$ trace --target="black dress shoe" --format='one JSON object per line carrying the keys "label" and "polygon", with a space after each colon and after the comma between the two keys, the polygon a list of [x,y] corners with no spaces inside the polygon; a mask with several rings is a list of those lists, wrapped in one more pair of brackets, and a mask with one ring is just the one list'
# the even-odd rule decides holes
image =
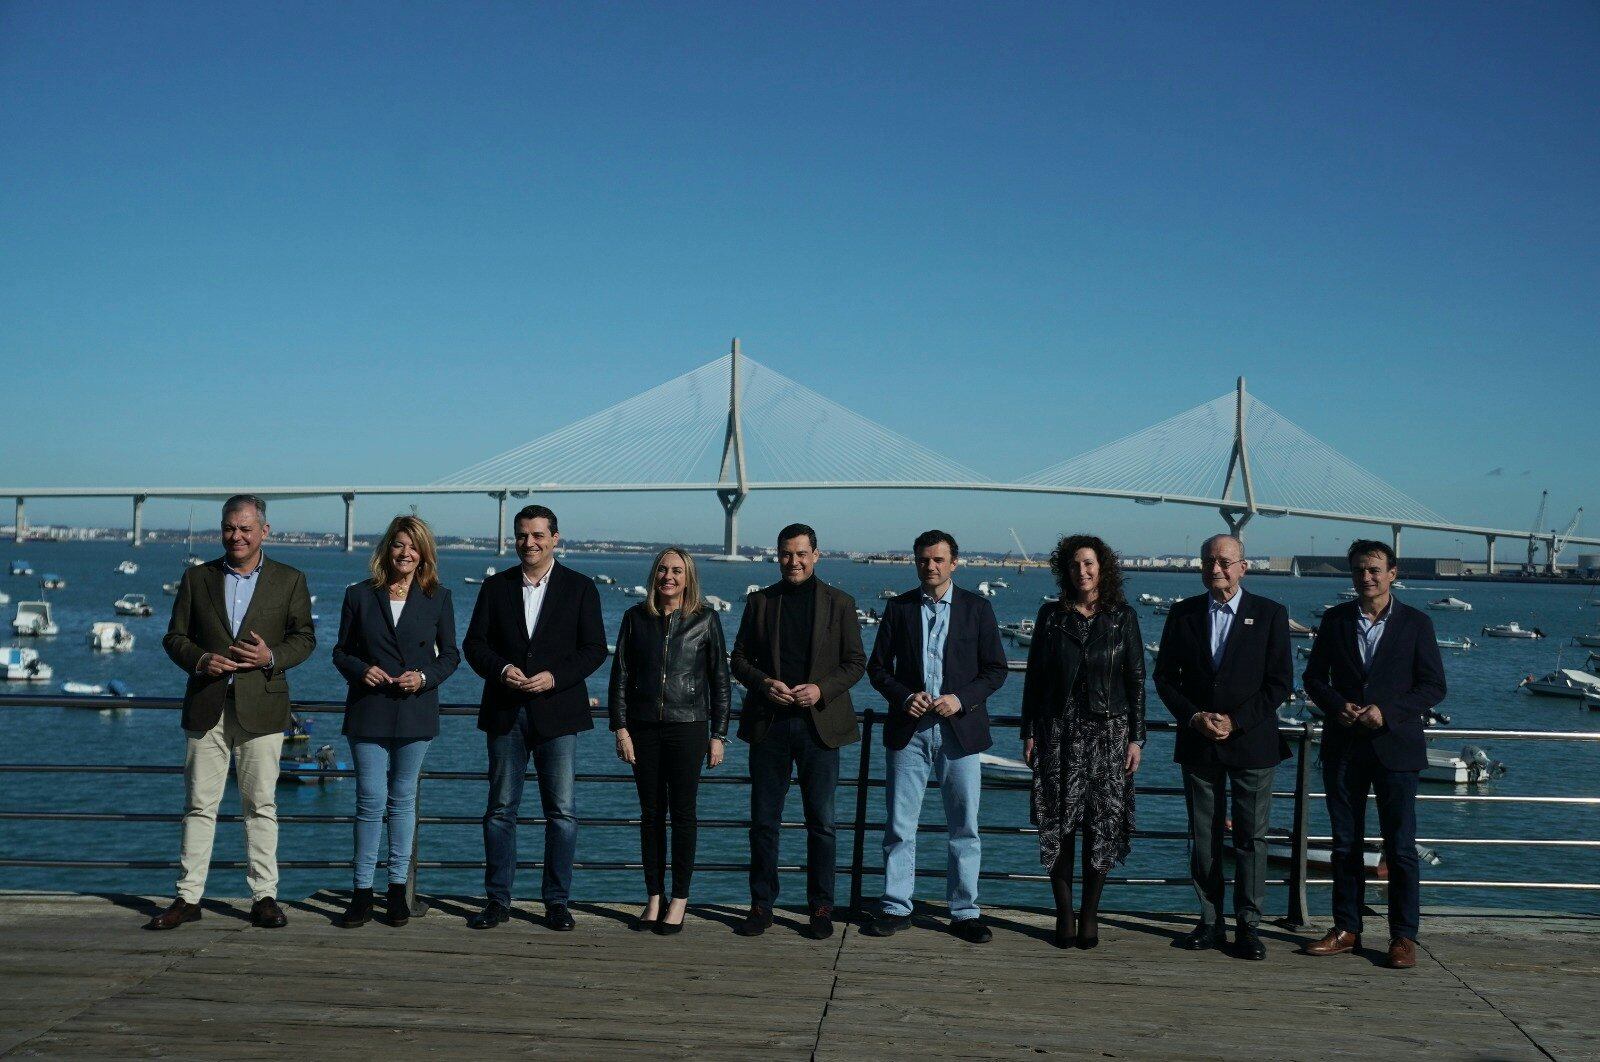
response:
{"label": "black dress shoe", "polygon": [[1226,946],[1226,933],[1222,927],[1205,924],[1201,924],[1184,936],[1179,938],[1178,946],[1186,950],[1201,951],[1214,948],[1222,951]]}
{"label": "black dress shoe", "polygon": [[654,923],[655,931],[658,935],[665,936],[674,935],[680,933],[684,927],[684,921],[681,920],[676,923],[667,922],[664,917]]}
{"label": "black dress shoe", "polygon": [[834,932],[834,924],[831,917],[831,907],[819,907],[810,914],[808,929],[808,934],[812,939],[821,940],[831,937]]}
{"label": "black dress shoe", "polygon": [[508,921],[511,912],[508,907],[495,900],[491,900],[483,910],[468,918],[468,927],[477,930],[485,930],[494,928]]}
{"label": "black dress shoe", "polygon": [[403,927],[408,923],[410,916],[410,906],[407,896],[407,887],[405,883],[391,883],[387,888],[386,907],[388,923],[391,927]]}
{"label": "black dress shoe", "polygon": [[867,920],[862,927],[861,932],[865,936],[881,938],[889,937],[910,925],[912,920],[910,916],[897,916],[880,914]]}
{"label": "black dress shoe", "polygon": [[1236,932],[1235,951],[1239,958],[1257,961],[1266,959],[1266,949],[1255,929],[1247,927],[1240,927]]}
{"label": "black dress shoe", "polygon": [[199,920],[202,916],[202,909],[198,903],[191,904],[176,898],[167,909],[149,920],[143,927],[148,930],[159,931],[175,929],[181,925]]}
{"label": "black dress shoe", "polygon": [[357,928],[366,924],[372,919],[374,891],[370,888],[354,888],[348,907],[341,917],[338,924],[343,928]]}
{"label": "black dress shoe", "polygon": [[572,931],[575,927],[575,921],[567,905],[559,903],[546,904],[546,920],[548,927],[552,930],[560,932]]}
{"label": "black dress shoe", "polygon": [[251,911],[251,922],[255,927],[269,929],[281,928],[287,925],[286,915],[273,897],[262,897],[253,904]]}
{"label": "black dress shoe", "polygon": [[772,923],[772,913],[770,909],[759,905],[752,905],[745,919],[735,926],[734,931],[737,935],[748,937],[757,937],[765,933]]}
{"label": "black dress shoe", "polygon": [[992,940],[992,932],[980,916],[967,919],[958,920],[950,924],[950,932],[960,939],[972,944],[985,944]]}

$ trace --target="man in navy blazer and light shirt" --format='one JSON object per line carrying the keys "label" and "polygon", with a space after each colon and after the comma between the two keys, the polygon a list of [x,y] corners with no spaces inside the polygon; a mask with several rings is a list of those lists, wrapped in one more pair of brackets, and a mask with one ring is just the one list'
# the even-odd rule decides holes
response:
{"label": "man in navy blazer and light shirt", "polygon": [[933,529],[916,538],[913,549],[920,586],[888,602],[868,664],[868,679],[889,704],[883,735],[886,760],[885,886],[878,916],[863,926],[866,936],[888,937],[909,923],[915,882],[917,829],[930,771],[937,773],[947,821],[947,891],[952,933],[971,943],[984,943],[992,938],[977,905],[981,849],[978,821],[981,786],[980,754],[992,745],[985,703],[1006,681],[1006,660],[994,611],[986,599],[953,583],[959,552],[953,536]]}
{"label": "man in navy blazer and light shirt", "polygon": [[529,757],[535,765],[545,823],[542,895],[549,927],[562,932],[574,928],[569,903],[577,831],[574,796],[574,771],[577,735],[594,727],[585,679],[604,663],[607,653],[599,594],[592,580],[554,560],[560,537],[556,515],[543,505],[528,505],[514,519],[516,548],[522,565],[490,576],[482,584],[461,649],[469,664],[484,680],[477,727],[488,735],[489,795],[483,819],[487,905],[468,921],[471,928],[494,928],[509,917],[517,855],[517,820]]}
{"label": "man in navy blazer and light shirt", "polygon": [[1178,943],[1191,951],[1225,946],[1223,922],[1223,841],[1229,791],[1232,797],[1232,834],[1235,859],[1234,907],[1237,955],[1254,961],[1266,957],[1257,929],[1264,903],[1272,788],[1276,765],[1290,754],[1279,731],[1276,710],[1292,692],[1293,675],[1287,611],[1281,604],[1241,589],[1247,568],[1240,539],[1216,534],[1201,546],[1201,576],[1208,592],[1180,602],[1171,609],[1163,631],[1154,674],[1158,694],[1179,724],[1173,759],[1181,766],[1190,826],[1191,876],[1201,905],[1200,924]]}
{"label": "man in navy blazer and light shirt", "polygon": [[1446,680],[1431,618],[1391,595],[1398,568],[1394,551],[1384,542],[1358,539],[1347,552],[1357,600],[1334,607],[1325,613],[1303,677],[1305,689],[1325,717],[1322,744],[1323,779],[1332,835],[1333,929],[1305,951],[1322,957],[1359,948],[1365,890],[1365,810],[1369,791],[1375,792],[1388,876],[1389,967],[1403,969],[1415,966],[1415,943],[1419,929],[1420,869],[1416,849],[1415,804],[1419,772],[1428,765],[1424,718],[1446,695]]}

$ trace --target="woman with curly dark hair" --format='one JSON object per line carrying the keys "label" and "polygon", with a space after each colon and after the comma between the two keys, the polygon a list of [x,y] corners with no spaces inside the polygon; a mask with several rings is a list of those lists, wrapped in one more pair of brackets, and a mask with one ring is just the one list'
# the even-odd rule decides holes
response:
{"label": "woman with curly dark hair", "polygon": [[[1137,615],[1124,599],[1119,558],[1101,538],[1077,533],[1062,538],[1052,554],[1051,564],[1061,595],[1040,609],[1029,653],[1022,704],[1023,753],[1034,772],[1031,812],[1039,831],[1041,863],[1049,869],[1057,914],[1054,942],[1059,947],[1093,948],[1098,944],[1098,906],[1110,867],[1126,859],[1134,823],[1134,774],[1139,766],[1145,734],[1145,676],[1142,640]],[[1081,907],[1075,919],[1073,908],[1074,847],[1081,831],[1084,886]]]}

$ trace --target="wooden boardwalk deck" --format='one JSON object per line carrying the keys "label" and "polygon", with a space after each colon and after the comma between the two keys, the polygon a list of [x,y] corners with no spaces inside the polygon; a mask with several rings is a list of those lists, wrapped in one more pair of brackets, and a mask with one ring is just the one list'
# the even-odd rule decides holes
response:
{"label": "wooden boardwalk deck", "polygon": [[1314,960],[1292,953],[1300,938],[1272,929],[1265,963],[1172,949],[1185,921],[1165,916],[1107,915],[1098,951],[1061,953],[1047,944],[1048,915],[1039,911],[991,910],[996,940],[979,948],[955,940],[931,917],[890,940],[866,939],[850,927],[824,943],[805,939],[792,915],[756,941],[732,935],[733,910],[697,907],[685,932],[669,939],[629,932],[627,907],[579,904],[577,932],[553,934],[529,917],[482,934],[463,927],[468,905],[447,899],[402,930],[377,923],[349,932],[329,924],[339,898],[324,893],[287,907],[292,924],[281,932],[251,929],[242,904],[212,903],[202,921],[171,933],[143,933],[137,926],[158,904],[142,897],[0,895],[0,1053],[22,1057],[298,1058],[524,1057],[749,1059],[976,1058],[1382,1058],[1481,1059],[1600,1058],[1594,1003],[1600,996],[1600,918],[1532,916],[1428,916],[1417,970],[1401,973],[1382,969],[1374,955]]}

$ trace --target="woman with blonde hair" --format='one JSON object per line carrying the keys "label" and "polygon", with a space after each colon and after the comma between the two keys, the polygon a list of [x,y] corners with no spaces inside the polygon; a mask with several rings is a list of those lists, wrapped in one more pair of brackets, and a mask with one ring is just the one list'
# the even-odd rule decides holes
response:
{"label": "woman with blonde hair", "polygon": [[[671,546],[656,555],[647,599],[629,608],[622,618],[609,686],[610,728],[615,732],[617,757],[633,766],[641,805],[641,853],[648,901],[634,928],[672,935],[683,928],[697,844],[697,795],[702,763],[714,768],[722,762],[730,712],[730,678],[724,636],[718,615],[702,598],[694,562],[686,550]],[[666,821],[669,807],[672,826],[670,903],[663,909],[666,862]]]}
{"label": "woman with blonde hair", "polygon": [[387,912],[390,925],[405,925],[409,915],[406,897],[414,829],[417,784],[428,747],[439,731],[438,688],[459,665],[451,592],[439,583],[435,540],[425,521],[411,514],[394,517],[372,555],[369,578],[347,587],[332,661],[348,683],[343,733],[349,739],[357,772],[357,796],[353,896],[341,924],[352,929],[372,919],[374,877],[385,810],[389,823]]}

